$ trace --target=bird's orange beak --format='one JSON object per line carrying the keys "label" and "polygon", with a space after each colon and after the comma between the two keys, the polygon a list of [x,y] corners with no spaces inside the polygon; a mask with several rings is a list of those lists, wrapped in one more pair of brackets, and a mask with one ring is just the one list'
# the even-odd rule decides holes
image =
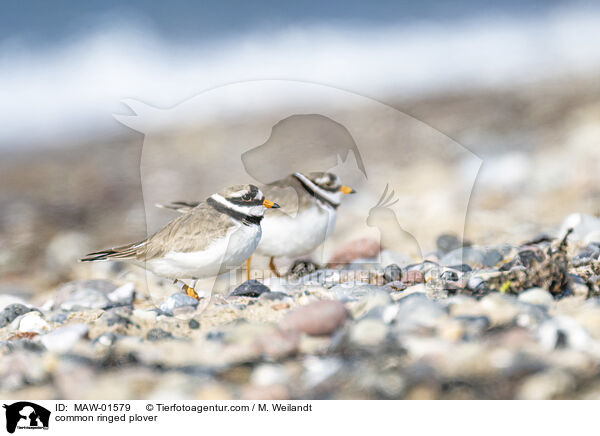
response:
{"label": "bird's orange beak", "polygon": [[344,194],[352,194],[357,192],[353,189],[347,186],[341,186],[340,188],[340,192],[341,192]]}
{"label": "bird's orange beak", "polygon": [[264,199],[263,202],[263,206],[267,208],[280,208],[280,206],[276,203],[273,202],[266,199]]}

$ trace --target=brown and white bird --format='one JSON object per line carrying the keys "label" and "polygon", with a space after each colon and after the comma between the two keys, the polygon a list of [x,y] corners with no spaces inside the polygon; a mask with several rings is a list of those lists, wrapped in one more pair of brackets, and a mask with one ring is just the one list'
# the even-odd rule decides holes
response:
{"label": "brown and white bird", "polygon": [[[265,194],[280,205],[280,209],[267,215],[262,223],[263,236],[256,250],[257,253],[270,257],[270,268],[276,276],[280,275],[274,263],[274,257],[296,258],[312,252],[322,243],[332,231],[336,221],[337,209],[340,204],[343,194],[355,193],[354,190],[341,184],[340,179],[334,174],[326,172],[315,172],[306,174],[296,173],[261,188]],[[194,202],[175,202],[167,205],[157,205],[160,207],[172,209],[185,213],[199,204]],[[249,276],[250,270],[248,260],[247,267]]]}
{"label": "brown and white bird", "polygon": [[190,279],[195,280],[216,275],[241,265],[255,250],[262,236],[261,223],[266,208],[278,208],[279,205],[266,199],[261,191],[255,185],[236,185],[210,196],[206,201],[197,203],[192,207],[188,207],[183,215],[172,221],[145,240],[122,246],[89,254],[81,260],[88,261],[114,260],[128,262],[142,267],[159,276],[172,279],[190,296],[199,298],[194,289],[178,279]]}

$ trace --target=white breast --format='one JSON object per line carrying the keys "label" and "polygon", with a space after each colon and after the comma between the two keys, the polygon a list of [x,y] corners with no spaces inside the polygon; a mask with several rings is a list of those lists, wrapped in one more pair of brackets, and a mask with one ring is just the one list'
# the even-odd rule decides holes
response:
{"label": "white breast", "polygon": [[336,213],[333,209],[315,205],[297,214],[295,217],[281,215],[271,216],[267,213],[261,224],[263,235],[257,249],[258,253],[268,256],[281,257],[295,257],[305,255],[316,249],[326,238],[331,232],[335,223]]}
{"label": "white breast", "polygon": [[231,229],[225,236],[216,240],[204,250],[193,252],[169,252],[164,257],[150,260],[146,262],[146,268],[158,275],[170,278],[201,278],[210,277],[240,266],[255,250],[261,238],[261,227],[256,225],[245,225],[239,224]]}

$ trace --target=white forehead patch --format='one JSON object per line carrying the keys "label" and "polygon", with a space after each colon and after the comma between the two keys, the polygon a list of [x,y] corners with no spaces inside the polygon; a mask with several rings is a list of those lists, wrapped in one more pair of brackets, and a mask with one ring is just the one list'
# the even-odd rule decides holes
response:
{"label": "white forehead patch", "polygon": [[249,193],[249,191],[244,189],[244,190],[237,191],[229,194],[229,196],[234,197],[240,197],[248,193]]}

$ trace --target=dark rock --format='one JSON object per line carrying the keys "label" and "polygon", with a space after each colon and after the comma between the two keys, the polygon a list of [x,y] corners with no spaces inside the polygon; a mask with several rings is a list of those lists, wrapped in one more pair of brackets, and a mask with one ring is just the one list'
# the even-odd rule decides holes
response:
{"label": "dark rock", "polygon": [[188,323],[189,328],[194,330],[200,328],[200,324],[197,320],[193,319],[190,319]]}
{"label": "dark rock", "polygon": [[383,273],[383,277],[386,283],[396,281],[400,281],[402,278],[402,270],[398,265],[394,264],[389,264],[391,265],[386,266]]}
{"label": "dark rock", "polygon": [[232,292],[231,292],[230,296],[258,297],[264,293],[270,292],[269,288],[256,280],[248,280],[239,286]]}
{"label": "dark rock", "polygon": [[172,334],[163,330],[159,328],[156,328],[149,330],[146,336],[146,339],[150,341],[158,341],[167,339],[171,339],[173,338]]}
{"label": "dark rock", "polygon": [[4,327],[9,324],[15,319],[20,316],[24,314],[32,311],[33,309],[26,306],[22,304],[17,303],[11,304],[5,307],[0,313],[0,328]]}

